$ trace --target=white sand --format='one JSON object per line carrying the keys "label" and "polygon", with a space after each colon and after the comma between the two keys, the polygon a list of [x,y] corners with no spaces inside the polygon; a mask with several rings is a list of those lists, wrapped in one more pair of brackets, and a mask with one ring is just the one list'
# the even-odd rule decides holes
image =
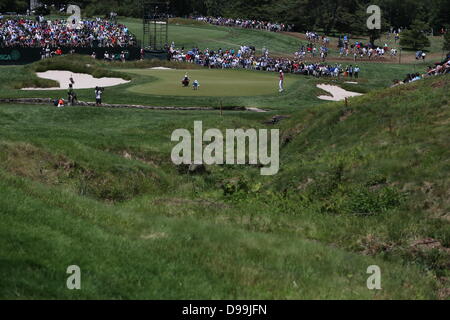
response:
{"label": "white sand", "polygon": [[98,87],[108,87],[123,84],[131,82],[120,78],[109,78],[105,77],[101,78],[94,78],[92,75],[79,73],[73,73],[69,71],[60,71],[52,70],[41,73],[37,73],[37,76],[41,78],[53,80],[58,81],[60,85],[59,87],[51,88],[24,88],[21,90],[65,90],[69,88],[70,78],[72,76],[74,81],[73,88],[76,89],[86,89]]}
{"label": "white sand", "polygon": [[148,69],[153,70],[174,70],[176,69],[164,67],[153,67]]}
{"label": "white sand", "polygon": [[249,111],[253,112],[264,113],[268,111],[254,107],[247,107],[246,110]]}
{"label": "white sand", "polygon": [[357,96],[361,96],[362,94],[345,90],[337,86],[333,85],[322,84],[318,84],[317,87],[325,91],[329,92],[332,96],[322,95],[317,97],[319,98],[319,99],[331,101],[340,101],[345,100],[345,98]]}

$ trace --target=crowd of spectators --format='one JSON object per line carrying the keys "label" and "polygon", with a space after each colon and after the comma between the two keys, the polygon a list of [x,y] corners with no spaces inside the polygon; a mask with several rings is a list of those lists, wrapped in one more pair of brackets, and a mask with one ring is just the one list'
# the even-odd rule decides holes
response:
{"label": "crowd of spectators", "polygon": [[204,50],[194,48],[186,53],[182,50],[178,50],[171,47],[169,51],[172,61],[194,63],[205,67],[219,69],[228,69],[241,68],[254,70],[273,71],[278,71],[281,69],[288,71],[291,65],[291,60],[284,58],[271,58],[266,50],[263,55],[257,56],[255,48],[247,46],[241,46],[238,50],[232,49],[225,49],[211,50],[207,48]]}
{"label": "crowd of spectators", "polygon": [[316,77],[336,77],[334,78],[346,77],[358,79],[361,69],[357,64],[356,66],[350,65],[344,66],[340,64],[334,64],[334,65],[323,63],[307,63],[301,62],[299,63],[294,63],[293,73],[315,76]]}
{"label": "crowd of spectators", "polygon": [[219,26],[238,27],[249,29],[253,29],[270,31],[272,32],[291,31],[294,25],[290,25],[282,23],[276,23],[272,22],[255,20],[245,19],[237,19],[218,17],[205,17],[202,16],[198,17],[191,17],[198,21],[202,21],[210,24]]}
{"label": "crowd of spectators", "polygon": [[273,72],[277,72],[282,69],[285,73],[291,73],[309,75],[319,77],[323,77],[327,76],[334,77],[353,77],[358,78],[360,70],[359,66],[353,66],[331,65],[324,63],[305,63],[296,53],[293,58],[271,57],[268,51],[264,50],[262,55],[257,55],[254,47],[246,46],[241,46],[238,50],[232,49],[224,49],[212,50],[208,49],[202,50],[195,48],[186,52],[183,50],[175,49],[173,43],[169,50],[172,61],[192,63],[200,65],[212,69],[234,69],[239,68],[244,69]]}
{"label": "crowd of spectators", "polygon": [[439,75],[450,74],[450,52],[449,52],[444,60],[435,64],[434,66],[428,66],[428,67],[425,73],[421,74],[422,73],[415,73],[407,74],[405,79],[402,81],[395,79],[392,86],[394,87],[400,85],[417,81],[425,78]]}
{"label": "crowd of spectators", "polygon": [[398,52],[396,48],[389,47],[387,43],[382,46],[376,46],[369,43],[365,43],[358,41],[351,42],[349,38],[346,34],[345,36],[339,38],[338,42],[339,54],[340,57],[352,55],[355,60],[359,58],[364,59],[362,58],[374,59],[388,55],[393,57],[397,56]]}
{"label": "crowd of spectators", "polygon": [[98,18],[94,20],[81,20],[78,28],[73,28],[64,20],[59,20],[47,21],[42,17],[38,17],[34,20],[24,19],[23,18],[13,19],[0,19],[0,47],[105,47],[112,48],[133,46],[137,45],[136,39],[125,25],[113,23],[109,21]]}
{"label": "crowd of spectators", "polygon": [[433,66],[429,66],[426,73],[427,76],[432,76],[444,74],[449,74],[450,72],[450,51],[442,62],[438,63],[437,63]]}
{"label": "crowd of spectators", "polygon": [[[387,56],[396,57],[398,53],[398,49],[390,47],[386,44],[383,46],[374,46],[369,43],[364,43],[359,40],[352,42],[348,36],[344,35],[339,37],[337,47],[339,58],[348,57],[352,57],[356,61],[359,59],[366,59],[373,60]],[[320,36],[317,32],[308,32],[304,35],[309,42],[305,45],[301,45],[300,49],[295,54],[299,59],[303,60],[308,57],[314,58],[318,57],[322,58],[323,63],[325,61],[331,49],[330,45],[331,41],[329,37],[325,36]]]}

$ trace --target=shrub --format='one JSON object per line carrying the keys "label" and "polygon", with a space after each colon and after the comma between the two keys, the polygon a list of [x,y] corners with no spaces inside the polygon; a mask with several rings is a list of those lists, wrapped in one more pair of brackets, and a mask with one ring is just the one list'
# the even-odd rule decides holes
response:
{"label": "shrub", "polygon": [[399,206],[402,202],[404,198],[404,194],[391,187],[385,187],[378,190],[371,190],[364,186],[360,186],[351,191],[348,198],[347,211],[354,214],[369,215],[380,213]]}
{"label": "shrub", "polygon": [[423,30],[427,27],[423,23],[415,22],[411,27],[411,29],[403,31],[401,35],[400,44],[403,48],[410,48],[415,50],[424,49],[431,45],[430,41],[424,33]]}
{"label": "shrub", "polygon": [[334,193],[337,189],[342,179],[344,168],[343,164],[340,164],[328,171],[324,176],[317,178],[317,180],[307,188],[308,193],[314,198],[323,198],[328,197]]}

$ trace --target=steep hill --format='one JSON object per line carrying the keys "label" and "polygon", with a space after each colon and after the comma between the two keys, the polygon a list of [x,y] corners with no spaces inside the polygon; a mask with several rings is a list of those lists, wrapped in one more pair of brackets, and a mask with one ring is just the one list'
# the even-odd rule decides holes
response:
{"label": "steep hill", "polygon": [[[342,103],[316,105],[300,110],[279,125],[282,130],[281,169],[276,177],[260,177],[258,167],[208,167],[209,175],[188,175],[170,163],[170,133],[177,128],[191,125],[200,115],[190,112],[175,112],[81,108],[58,109],[44,106],[0,105],[0,273],[2,277],[0,298],[69,298],[163,299],[348,298],[416,298],[421,299],[448,298],[450,249],[450,139],[450,77],[428,79],[400,87],[376,91],[351,100],[348,108]],[[219,128],[262,127],[260,115],[231,112],[222,117],[216,112],[204,111],[201,116],[206,125]],[[66,290],[66,270],[69,265],[79,265],[82,271],[82,291]],[[367,268],[377,264],[382,270],[382,291],[371,291],[366,288]]]}

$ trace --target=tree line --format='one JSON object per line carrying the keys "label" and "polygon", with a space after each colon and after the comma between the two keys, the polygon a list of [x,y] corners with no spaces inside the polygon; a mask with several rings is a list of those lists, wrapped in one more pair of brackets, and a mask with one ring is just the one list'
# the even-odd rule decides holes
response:
{"label": "tree line", "polygon": [[[327,34],[334,33],[345,33],[362,34],[367,33],[366,21],[369,16],[366,12],[367,7],[374,4],[380,6],[382,14],[382,26],[383,30],[406,28],[419,24],[428,30],[432,30],[436,33],[444,28],[448,28],[450,23],[450,0],[328,0],[172,0],[168,0],[170,13],[176,16],[202,15],[227,17],[232,18],[253,19],[277,22],[294,25],[295,31],[319,30]],[[43,4],[50,5],[77,4],[82,8],[85,15],[107,15],[112,9],[121,16],[142,17],[142,0],[41,0]],[[0,5],[0,12],[12,11],[17,12],[25,12],[28,7],[29,1],[23,0],[1,0]]]}

